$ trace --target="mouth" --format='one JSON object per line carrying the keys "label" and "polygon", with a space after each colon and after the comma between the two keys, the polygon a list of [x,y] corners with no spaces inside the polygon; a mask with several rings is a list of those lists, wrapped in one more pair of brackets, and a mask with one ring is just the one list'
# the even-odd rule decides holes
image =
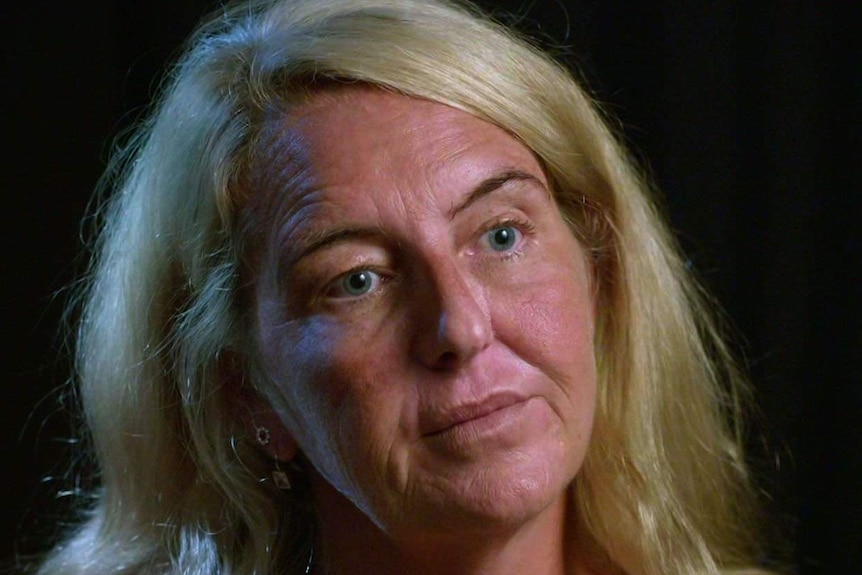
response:
{"label": "mouth", "polygon": [[505,419],[506,413],[526,403],[529,399],[514,393],[499,393],[491,396],[479,402],[466,404],[445,410],[431,418],[428,427],[429,431],[425,433],[426,437],[432,437],[444,435],[452,432],[459,428],[472,427],[476,428],[491,427]]}

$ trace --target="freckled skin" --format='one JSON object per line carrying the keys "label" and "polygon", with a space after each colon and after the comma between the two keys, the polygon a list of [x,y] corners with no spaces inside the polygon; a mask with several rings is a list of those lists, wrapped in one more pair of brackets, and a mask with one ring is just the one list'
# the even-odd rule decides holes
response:
{"label": "freckled skin", "polygon": [[[331,530],[328,549],[346,549],[338,524],[355,526],[349,537],[363,542],[362,557],[400,549],[400,562],[420,556],[425,543],[465,544],[462,564],[468,566],[487,540],[501,557],[505,542],[535,540],[528,548],[562,556],[568,488],[580,467],[589,441],[595,402],[596,375],[593,354],[593,307],[587,257],[561,218],[539,163],[525,146],[501,129],[448,106],[356,87],[317,96],[281,123],[284,142],[273,144],[273,172],[301,173],[286,191],[274,186],[255,193],[276,196],[258,202],[258,219],[271,222],[277,230],[259,261],[280,263],[262,267],[255,287],[257,336],[266,374],[274,383],[273,410],[283,424],[273,445],[294,444],[314,466],[312,474],[324,540]],[[494,416],[450,425],[454,408],[501,395],[517,398]],[[373,278],[367,293],[346,294],[343,279],[356,270],[371,270],[362,279]],[[515,171],[518,175],[463,206],[477,186],[494,176]],[[298,258],[310,241],[342,227],[354,230]],[[505,226],[516,238],[511,248],[495,249],[493,231]],[[285,168],[297,155],[308,159],[302,170]],[[304,152],[278,158],[278,146]]]}

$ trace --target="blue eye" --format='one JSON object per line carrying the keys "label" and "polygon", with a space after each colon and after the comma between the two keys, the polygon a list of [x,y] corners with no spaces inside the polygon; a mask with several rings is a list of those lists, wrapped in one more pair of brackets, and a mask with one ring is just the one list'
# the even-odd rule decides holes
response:
{"label": "blue eye", "polygon": [[494,228],[487,232],[486,236],[491,249],[500,252],[511,250],[515,246],[520,232],[514,226],[500,226]]}
{"label": "blue eye", "polygon": [[370,270],[358,270],[344,275],[339,282],[342,293],[350,297],[356,297],[364,295],[376,288],[380,282],[380,275]]}

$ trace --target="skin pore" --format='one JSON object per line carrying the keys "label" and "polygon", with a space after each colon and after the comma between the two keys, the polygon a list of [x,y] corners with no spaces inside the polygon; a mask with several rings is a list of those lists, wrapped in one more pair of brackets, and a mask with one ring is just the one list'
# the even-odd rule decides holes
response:
{"label": "skin pore", "polygon": [[530,150],[502,129],[453,108],[368,87],[353,87],[321,93],[271,127],[261,142],[262,166],[250,208],[272,231],[260,249],[258,277],[254,287],[257,341],[274,437],[269,455],[287,461],[299,449],[307,460],[319,522],[319,540],[328,573],[567,574],[584,572],[572,563],[569,488],[582,463],[589,440],[595,404],[596,373],[593,352],[593,301],[588,260],[558,211],[544,171]]}

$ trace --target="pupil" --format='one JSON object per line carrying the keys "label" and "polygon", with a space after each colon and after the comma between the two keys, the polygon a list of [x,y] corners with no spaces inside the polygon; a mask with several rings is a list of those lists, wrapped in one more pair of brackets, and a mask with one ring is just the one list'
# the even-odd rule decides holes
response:
{"label": "pupil", "polygon": [[368,283],[368,277],[366,272],[361,272],[350,275],[348,279],[348,287],[352,290],[356,291],[360,291],[366,288]]}
{"label": "pupil", "polygon": [[514,235],[511,228],[505,227],[507,228],[500,228],[493,233],[493,239],[494,247],[500,249],[508,248],[514,239]]}

